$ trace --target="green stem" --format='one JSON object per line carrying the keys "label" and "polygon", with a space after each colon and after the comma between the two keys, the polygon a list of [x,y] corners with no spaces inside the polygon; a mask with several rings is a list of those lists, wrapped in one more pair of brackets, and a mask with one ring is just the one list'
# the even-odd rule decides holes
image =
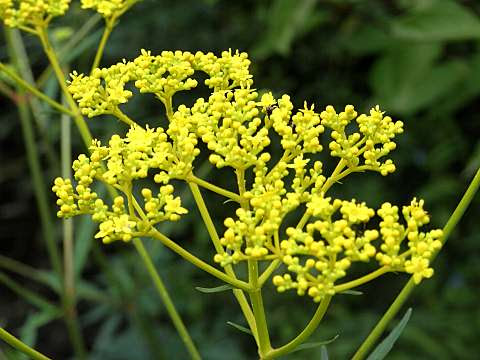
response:
{"label": "green stem", "polygon": [[[94,13],[77,31],[70,37],[66,43],[58,52],[58,56],[61,64],[63,64],[63,58],[66,54],[70,54],[75,47],[80,46],[80,43],[100,20],[103,18],[99,13]],[[43,86],[50,76],[52,71],[52,67],[48,66],[38,77],[36,82],[38,87],[43,87]]]}
{"label": "green stem", "polygon": [[232,277],[201,260],[195,256],[155,229],[153,229],[148,233],[144,235],[149,236],[161,241],[162,243],[173,251],[181,256],[186,260],[190,262],[197,267],[207,272],[221,280],[233,286],[233,287],[247,291],[251,290],[251,286],[245,282]]}
{"label": "green stem", "polygon": [[[63,233],[63,257],[64,261],[63,294],[62,298],[65,315],[66,324],[69,329],[70,336],[78,358],[86,358],[84,342],[78,321],[76,305],[75,276],[74,265],[74,247],[73,242],[74,240],[73,219],[65,219],[62,221]],[[70,118],[64,114],[61,119],[61,152],[62,174],[63,178],[71,178],[71,141]]]}
{"label": "green stem", "polygon": [[[340,173],[346,165],[345,159],[341,159],[332,173],[327,180],[326,180],[321,189],[321,192],[325,194],[330,188],[333,184],[342,178],[344,176],[339,176]],[[305,211],[302,217],[295,228],[300,229],[304,227],[308,221],[310,219],[311,215],[308,211]]]}
{"label": "green stem", "polygon": [[301,344],[314,332],[320,323],[328,308],[332,296],[325,296],[320,303],[315,313],[309,323],[299,335],[291,341],[285,345],[279,348],[270,351],[265,358],[265,360],[269,359],[273,359],[280,356],[285,355],[291,352],[297,348]]}
{"label": "green stem", "polygon": [[118,119],[131,127],[135,126],[142,127],[130,118],[119,109],[118,108],[113,112],[112,116],[113,115],[118,118]]}
{"label": "green stem", "polygon": [[258,336],[257,337],[258,352],[261,359],[264,359],[266,354],[271,350],[270,340],[266,318],[261,291],[261,287],[259,287],[258,278],[258,261],[254,260],[248,260],[248,264],[249,282],[253,289],[249,294],[256,323]]}
{"label": "green stem", "polygon": [[34,360],[52,360],[52,359],[40,353],[27,345],[18,339],[2,328],[0,326],[0,338],[13,347],[17,349],[23,353],[27,355]]}
{"label": "green stem", "polygon": [[[55,243],[55,237],[53,227],[53,222],[50,216],[50,210],[49,208],[46,189],[40,168],[40,160],[38,157],[38,153],[34,139],[33,128],[31,123],[30,114],[26,105],[21,103],[19,106],[19,113],[25,140],[25,144],[27,152],[28,161],[32,174],[33,182],[43,229],[49,255],[54,271],[62,284],[63,280],[63,274],[59,251]],[[62,289],[61,294],[62,305],[65,315],[65,322],[76,354],[79,359],[85,359],[85,350],[79,326],[76,317],[75,312],[70,303],[68,297]],[[6,30],[7,40],[11,34]],[[14,46],[10,46],[13,52],[15,50]],[[12,58],[18,60],[18,55]]]}
{"label": "green stem", "polygon": [[137,238],[133,240],[134,245],[138,252],[153,281],[158,293],[165,305],[167,311],[176,329],[183,341],[192,359],[197,360],[201,359],[200,355],[193,342],[183,322],[175,308],[175,307],[162,280],[157,272],[153,263],[141,240]]}
{"label": "green stem", "polygon": [[281,265],[281,260],[277,259],[276,259],[272,261],[260,276],[258,280],[258,283],[261,288],[275,270]]}
{"label": "green stem", "polygon": [[44,101],[57,110],[68,115],[74,116],[74,114],[72,111],[55,101],[30,84],[19,76],[13,71],[9,69],[6,65],[0,62],[0,70],[13,80],[14,80],[17,85],[22,88],[28,91],[40,99]]}
{"label": "green stem", "polygon": [[233,192],[227,190],[197,177],[192,174],[187,177],[187,182],[196,184],[204,188],[223,196],[235,201],[239,203],[242,199],[239,195]]}
{"label": "green stem", "polygon": [[62,90],[65,96],[66,100],[73,112],[73,117],[81,136],[85,144],[88,144],[87,149],[92,142],[92,137],[85,121],[77,105],[68,90],[64,73],[61,68],[55,52],[49,41],[46,27],[40,27],[37,29],[39,38],[42,44],[44,51],[48,58]]}
{"label": "green stem", "polygon": [[36,269],[16,260],[0,255],[0,268],[3,268],[20,275],[48,286],[52,285],[46,276],[45,277],[43,272]]}
{"label": "green stem", "polygon": [[171,121],[173,117],[173,108],[172,97],[171,95],[167,97],[166,97],[163,102],[166,109],[167,117],[169,121]]}
{"label": "green stem", "polygon": [[113,18],[106,19],[105,28],[102,37],[98,46],[96,54],[91,68],[91,72],[93,72],[93,70],[99,66],[101,59],[103,55],[104,49],[108,39],[113,29],[116,18],[112,17]]}
{"label": "green stem", "polygon": [[[47,198],[46,187],[44,182],[40,165],[39,152],[36,145],[32,121],[28,107],[26,103],[20,102],[18,106],[19,115],[27,157],[28,165],[31,172],[32,180],[42,227],[43,236],[46,243],[51,265],[58,277],[61,278],[62,270],[60,255],[55,243],[55,238],[52,219],[50,217],[50,211]],[[15,50],[13,35],[12,30],[5,28],[5,34],[9,51],[11,52],[10,56],[15,67],[19,67],[19,58]],[[18,87],[18,93],[22,95],[23,91]]]}
{"label": "green stem", "polygon": [[[189,186],[200,213],[207,229],[215,249],[218,254],[224,254],[225,250],[221,244],[219,237],[198,186],[196,183],[188,182]],[[233,293],[236,298],[245,317],[256,339],[257,336],[257,332],[254,315],[245,295],[241,290],[235,289],[234,288]],[[236,275],[231,264],[224,267],[226,275],[236,280]]]}
{"label": "green stem", "polygon": [[2,283],[16,293],[23,299],[29,302],[33,305],[41,309],[47,309],[45,308],[56,309],[57,306],[41,296],[24,287],[13,280],[8,276],[0,271],[0,283]]}
{"label": "green stem", "polygon": [[[415,285],[412,276],[410,279],[401,291],[377,324],[354,355],[352,359],[355,360],[360,360],[365,358],[370,350],[384,331],[393,318],[394,318],[408,298],[416,285]],[[472,201],[480,185],[480,168],[474,177],[455,210],[449,219],[443,230],[442,244],[445,244],[451,233],[462,217],[469,205]],[[436,254],[432,257],[432,261],[436,255]]]}
{"label": "green stem", "polygon": [[364,276],[348,282],[341,284],[337,285],[334,287],[335,293],[339,293],[356,287],[360,285],[364,284],[392,270],[389,269],[391,268],[386,267],[382,267]]}

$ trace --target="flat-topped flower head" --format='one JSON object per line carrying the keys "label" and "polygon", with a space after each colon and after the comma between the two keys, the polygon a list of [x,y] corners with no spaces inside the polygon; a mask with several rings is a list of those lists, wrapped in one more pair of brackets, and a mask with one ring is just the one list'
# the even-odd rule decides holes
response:
{"label": "flat-topped flower head", "polygon": [[[273,281],[279,292],[294,289],[301,296],[308,295],[316,302],[345,289],[345,280],[354,264],[360,262],[376,263],[385,272],[404,272],[412,275],[416,283],[432,276],[431,259],[441,246],[442,230],[422,230],[431,221],[422,201],[415,199],[403,209],[386,202],[377,211],[357,199],[343,200],[326,195],[330,189],[352,172],[376,171],[385,176],[395,170],[393,160],[383,158],[396,148],[394,138],[403,132],[403,123],[387,116],[376,106],[367,114],[358,114],[351,104],[338,114],[331,105],[317,113],[313,104],[304,103],[303,108],[296,110],[289,96],[285,94],[277,98],[270,92],[260,95],[254,88],[248,69],[250,62],[244,53],[228,51],[218,57],[210,53],[174,51],[164,51],[158,56],[144,49],[134,61],[123,61],[108,68],[95,69],[89,77],[73,73],[68,88],[86,116],[92,117],[102,114],[110,114],[124,121],[126,116],[120,109],[134,94],[128,87],[129,82],[143,93],[151,93],[166,106],[166,127],[132,125],[125,135],[113,135],[105,146],[96,140],[91,146],[91,156],[81,155],[74,163],[76,187],[67,179],[56,179],[53,189],[58,196],[59,216],[68,217],[80,214],[90,214],[94,220],[100,222],[100,229],[96,236],[106,242],[117,240],[127,241],[136,236],[148,236],[156,225],[164,221],[176,221],[189,212],[173,194],[172,179],[188,181],[194,180],[195,161],[202,151],[207,151],[208,160],[217,168],[231,168],[237,178],[238,194],[226,195],[238,203],[235,214],[224,219],[224,230],[214,260],[222,266],[233,265],[246,261],[278,261],[283,264]],[[190,106],[180,104],[174,107],[173,97],[177,92],[194,90],[198,81],[193,78],[197,70],[208,74],[204,83],[212,90],[208,98],[199,98]],[[111,185],[122,193],[110,206],[90,189],[95,179]],[[329,145],[330,155],[338,159],[337,165],[329,175],[320,159],[323,150],[321,138],[326,130],[331,137]],[[156,184],[152,187],[144,187],[144,180],[150,177]],[[279,154],[272,152],[274,141],[278,141]],[[302,212],[295,227],[289,224]],[[142,180],[142,188],[135,191],[135,184]]]}
{"label": "flat-topped flower head", "polygon": [[141,0],[81,0],[82,8],[87,9],[92,9],[96,11],[106,19],[117,18],[121,16],[125,12],[136,3]]}
{"label": "flat-topped flower head", "polygon": [[34,30],[38,26],[46,25],[51,18],[63,15],[68,10],[71,0],[0,0],[0,18],[4,23],[7,26],[15,28],[19,27]]}

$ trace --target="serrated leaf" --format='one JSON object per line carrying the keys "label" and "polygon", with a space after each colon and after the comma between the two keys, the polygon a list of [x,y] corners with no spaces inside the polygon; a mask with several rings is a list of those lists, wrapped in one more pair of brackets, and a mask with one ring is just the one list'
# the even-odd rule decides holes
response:
{"label": "serrated leaf", "polygon": [[340,294],[352,295],[356,296],[363,295],[364,293],[360,291],[352,290],[346,290],[339,293]]}
{"label": "serrated leaf", "polygon": [[453,1],[441,0],[443,1],[434,1],[431,6],[411,13],[398,19],[392,23],[392,31],[395,37],[411,41],[436,41],[463,40],[475,38],[480,38],[480,20],[472,11],[458,3]]}
{"label": "serrated leaf", "polygon": [[339,336],[338,334],[331,339],[323,341],[318,342],[314,342],[304,343],[300,345],[291,352],[294,352],[307,349],[316,348],[314,347],[324,346],[329,344],[336,340]]}
{"label": "serrated leaf", "polygon": [[234,289],[235,288],[228,284],[227,284],[211,288],[199,287],[195,287],[195,289],[203,293],[214,293],[221,292]]}
{"label": "serrated leaf", "polygon": [[231,322],[232,321],[227,321],[227,324],[237,329],[238,330],[253,336],[253,334],[251,330],[245,327],[235,323]]}
{"label": "serrated leaf", "polygon": [[411,316],[412,308],[409,308],[399,323],[395,327],[392,331],[375,349],[366,360],[380,360],[384,359],[391,350],[406,326]]}

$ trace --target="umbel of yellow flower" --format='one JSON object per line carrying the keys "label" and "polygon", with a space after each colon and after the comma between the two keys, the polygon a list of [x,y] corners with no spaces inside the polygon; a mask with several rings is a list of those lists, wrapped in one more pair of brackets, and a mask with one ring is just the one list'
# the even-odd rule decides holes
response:
{"label": "umbel of yellow flower", "polygon": [[[155,56],[144,50],[133,62],[125,60],[108,68],[96,69],[88,76],[74,72],[68,88],[84,115],[91,117],[108,114],[135,125],[121,110],[134,93],[126,87],[129,83],[144,93],[151,93],[166,106],[166,126],[143,127],[132,125],[124,137],[115,133],[104,146],[98,140],[92,143],[90,156],[80,155],[74,163],[76,186],[68,179],[56,179],[53,189],[58,196],[59,216],[68,217],[80,214],[90,214],[100,225],[96,237],[106,242],[117,240],[128,241],[134,237],[147,235],[164,221],[176,221],[188,212],[174,194],[173,179],[187,181],[194,179],[195,161],[201,150],[209,152],[208,160],[217,168],[231,168],[238,178],[238,205],[234,215],[224,220],[225,230],[220,240],[222,248],[213,258],[216,263],[225,266],[251,260],[268,262],[276,259],[282,264],[272,281],[280,293],[293,288],[300,295],[308,295],[316,302],[339,291],[353,264],[357,262],[375,262],[386,272],[390,271],[411,273],[416,283],[434,275],[430,263],[433,254],[441,247],[442,230],[422,230],[430,221],[422,200],[414,200],[399,213],[399,207],[386,202],[376,211],[360,201],[335,199],[326,195],[330,188],[352,172],[376,171],[385,177],[396,169],[393,160],[386,158],[396,147],[394,138],[403,132],[403,123],[385,116],[377,105],[367,114],[358,114],[351,104],[338,112],[330,105],[318,114],[313,105],[305,103],[302,109],[295,110],[289,95],[274,97],[272,93],[260,94],[254,90],[247,53],[224,51],[219,58],[212,53],[164,52]],[[199,71],[207,74],[204,84],[212,90],[208,98],[198,98],[191,107],[183,104],[173,108],[173,98],[178,91],[189,91],[198,86],[194,74]],[[320,139],[326,131],[331,138],[328,147],[331,156],[338,159],[337,167],[329,175],[318,158],[323,149]],[[114,187],[120,194],[110,206],[92,190],[93,181],[99,181]],[[305,212],[296,226],[284,226],[287,220],[290,224],[296,209]],[[278,139],[282,152],[277,157],[269,151],[273,139]],[[151,178],[159,185],[145,186],[145,178]],[[245,181],[247,171],[251,174],[250,181]]]}
{"label": "umbel of yellow flower", "polygon": [[0,0],[0,19],[4,22],[6,26],[13,27],[21,27],[34,28],[44,23],[49,18],[63,15],[67,10],[71,1],[69,0]]}

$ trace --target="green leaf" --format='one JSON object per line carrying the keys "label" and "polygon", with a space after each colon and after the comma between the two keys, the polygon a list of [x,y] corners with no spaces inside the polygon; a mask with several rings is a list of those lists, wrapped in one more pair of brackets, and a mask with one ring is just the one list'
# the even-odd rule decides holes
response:
{"label": "green leaf", "polygon": [[195,287],[195,289],[203,293],[214,293],[221,292],[234,289],[235,288],[228,284],[227,284],[216,287],[210,288],[199,287]]}
{"label": "green leaf", "polygon": [[22,326],[20,330],[20,337],[22,341],[30,346],[35,346],[37,338],[39,328],[49,323],[62,315],[62,312],[58,309],[47,308],[47,310],[37,313],[30,315]]}
{"label": "green leaf", "polygon": [[321,350],[320,360],[327,360],[329,359],[328,354],[327,347],[324,345],[322,345]]}
{"label": "green leaf", "polygon": [[471,11],[457,2],[444,0],[432,2],[431,6],[418,10],[399,18],[392,23],[392,31],[394,36],[401,39],[412,41],[436,41],[463,40],[475,38],[480,38],[480,19]]}
{"label": "green leaf", "polygon": [[227,324],[230,325],[238,330],[253,336],[253,334],[251,330],[245,327],[238,324],[234,323],[230,321],[227,321]]}
{"label": "green leaf", "polygon": [[352,295],[356,296],[363,295],[364,293],[360,291],[352,290],[346,290],[339,293],[340,294]]}
{"label": "green leaf", "polygon": [[262,38],[258,41],[256,46],[251,52],[253,58],[265,58],[275,53],[285,55],[289,53],[295,39],[306,33],[328,19],[328,14],[324,12],[315,11],[315,6],[318,0],[276,0],[263,14],[267,28]]}
{"label": "green leaf", "polygon": [[388,336],[380,343],[370,355],[366,360],[380,360],[384,359],[391,350],[393,346],[403,331],[409,320],[411,316],[412,310],[413,309],[409,308],[401,320]]}
{"label": "green leaf", "polygon": [[435,43],[427,44],[414,44],[398,43],[392,45],[390,50],[374,64],[370,76],[370,82],[375,94],[375,103],[379,103],[389,111],[404,115],[409,115],[429,107],[435,102],[444,97],[457,87],[469,73],[468,66],[463,60],[451,60],[436,64],[441,52],[441,46]]}
{"label": "green leaf", "polygon": [[318,342],[314,342],[304,343],[300,345],[291,352],[294,352],[302,350],[309,349],[321,346],[324,346],[331,343],[336,340],[339,336],[338,333],[336,336],[331,339],[323,341]]}

